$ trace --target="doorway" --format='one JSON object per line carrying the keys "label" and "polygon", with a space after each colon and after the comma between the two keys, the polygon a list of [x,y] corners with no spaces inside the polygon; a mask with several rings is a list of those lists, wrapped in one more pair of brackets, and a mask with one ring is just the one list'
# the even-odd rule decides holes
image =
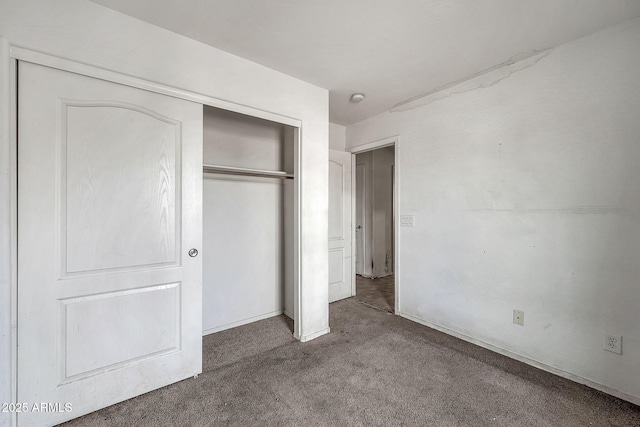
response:
{"label": "doorway", "polygon": [[355,153],[355,207],[354,211],[355,249],[356,298],[364,303],[389,312],[396,312],[396,288],[395,277],[396,273],[395,216],[395,144],[362,150]]}

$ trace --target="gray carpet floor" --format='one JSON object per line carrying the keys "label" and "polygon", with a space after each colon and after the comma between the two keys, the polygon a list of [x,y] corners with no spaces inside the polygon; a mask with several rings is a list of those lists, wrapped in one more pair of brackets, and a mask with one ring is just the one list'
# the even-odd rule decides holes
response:
{"label": "gray carpet floor", "polygon": [[330,334],[304,344],[292,339],[290,322],[283,315],[204,337],[204,372],[196,379],[189,379],[90,414],[70,422],[68,426],[436,426],[640,426],[640,407],[545,372],[362,303],[356,297],[330,304]]}
{"label": "gray carpet floor", "polygon": [[379,278],[366,278],[357,274],[356,279],[356,298],[360,301],[373,306],[392,313],[395,311],[395,292],[394,275],[391,275]]}

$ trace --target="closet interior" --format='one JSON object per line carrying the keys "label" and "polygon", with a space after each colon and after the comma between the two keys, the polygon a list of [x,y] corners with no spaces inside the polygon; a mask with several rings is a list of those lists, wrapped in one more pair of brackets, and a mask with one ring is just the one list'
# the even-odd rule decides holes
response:
{"label": "closet interior", "polygon": [[294,314],[294,248],[295,148],[297,128],[204,105],[203,186],[203,335],[209,334],[283,313],[293,320]]}

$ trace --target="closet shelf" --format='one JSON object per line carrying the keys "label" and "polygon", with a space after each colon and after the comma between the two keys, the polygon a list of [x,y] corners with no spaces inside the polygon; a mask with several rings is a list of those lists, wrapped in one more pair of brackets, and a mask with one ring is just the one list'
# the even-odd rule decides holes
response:
{"label": "closet shelf", "polygon": [[232,167],[228,166],[223,166],[203,164],[203,173],[224,174],[239,175],[250,176],[265,177],[285,179],[293,179],[295,175],[282,171],[276,171],[256,169]]}

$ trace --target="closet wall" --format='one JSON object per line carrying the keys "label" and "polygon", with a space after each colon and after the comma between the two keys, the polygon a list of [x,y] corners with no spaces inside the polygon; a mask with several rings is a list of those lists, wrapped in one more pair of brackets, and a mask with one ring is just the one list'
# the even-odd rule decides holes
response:
{"label": "closet wall", "polygon": [[[293,319],[293,180],[250,176],[204,173],[203,190],[203,333],[208,334],[286,312]],[[242,168],[293,172],[293,127],[206,106],[204,110],[204,164]]]}

